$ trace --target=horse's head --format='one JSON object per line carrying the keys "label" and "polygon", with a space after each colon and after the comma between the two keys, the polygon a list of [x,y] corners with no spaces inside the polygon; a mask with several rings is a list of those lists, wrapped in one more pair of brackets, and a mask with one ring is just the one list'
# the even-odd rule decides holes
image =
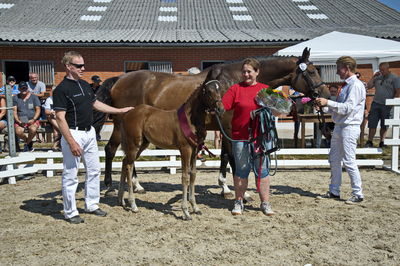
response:
{"label": "horse's head", "polygon": [[329,95],[329,90],[322,80],[315,66],[309,60],[310,53],[310,49],[306,47],[303,51],[302,56],[298,60],[296,64],[297,66],[291,82],[293,88],[302,93],[314,99],[320,97],[329,98],[330,94]]}
{"label": "horse's head", "polygon": [[214,112],[218,115],[221,116],[225,111],[225,110],[222,103],[221,96],[221,85],[219,81],[217,80],[210,80],[205,82],[202,86],[202,100],[209,112]]}

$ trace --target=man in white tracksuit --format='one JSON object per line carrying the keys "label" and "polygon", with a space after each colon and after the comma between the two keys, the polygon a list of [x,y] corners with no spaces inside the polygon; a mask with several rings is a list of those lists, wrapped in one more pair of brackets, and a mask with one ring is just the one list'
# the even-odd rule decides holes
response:
{"label": "man in white tracksuit", "polygon": [[342,178],[342,162],[351,179],[352,195],[346,202],[348,204],[355,204],[363,201],[364,197],[362,190],[362,183],[360,173],[356,161],[356,154],[357,140],[360,134],[360,126],[363,120],[364,109],[366,96],[366,92],[363,83],[355,76],[356,62],[354,58],[347,56],[342,56],[336,61],[337,69],[337,73],[345,82],[336,101],[329,100],[322,98],[317,98],[316,103],[325,111],[332,114],[332,118],[335,124],[331,142],[331,148],[329,158],[331,169],[331,182],[327,194],[318,198],[325,198],[340,199],[340,189]]}

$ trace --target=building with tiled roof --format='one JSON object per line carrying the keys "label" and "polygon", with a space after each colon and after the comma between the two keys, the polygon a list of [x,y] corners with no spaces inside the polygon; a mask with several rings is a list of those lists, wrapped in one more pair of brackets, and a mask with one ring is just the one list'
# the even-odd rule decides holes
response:
{"label": "building with tiled roof", "polygon": [[29,71],[39,72],[41,78],[50,86],[57,84],[62,77],[64,69],[60,62],[63,53],[68,50],[77,50],[83,54],[86,64],[87,81],[93,73],[100,75],[103,79],[130,71],[144,68],[162,71],[184,71],[191,67],[195,66],[201,69],[210,64],[252,56],[270,55],[283,48],[321,35],[333,31],[339,31],[395,40],[400,40],[400,13],[374,0],[196,0],[129,0],[85,0],[75,1],[53,0],[0,0],[0,48],[1,71],[8,75],[15,75],[18,81],[27,79]]}

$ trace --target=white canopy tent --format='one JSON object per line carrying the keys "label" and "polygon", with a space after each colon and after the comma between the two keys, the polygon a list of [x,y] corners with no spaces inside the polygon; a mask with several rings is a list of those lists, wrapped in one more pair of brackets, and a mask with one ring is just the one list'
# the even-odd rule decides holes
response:
{"label": "white canopy tent", "polygon": [[292,56],[301,56],[305,47],[311,48],[310,60],[316,65],[324,66],[335,65],[336,60],[341,56],[346,55],[352,56],[356,59],[358,64],[372,64],[372,69],[377,70],[380,63],[383,62],[387,62],[400,61],[400,42],[361,35],[334,31],[310,40],[279,50],[275,55]]}

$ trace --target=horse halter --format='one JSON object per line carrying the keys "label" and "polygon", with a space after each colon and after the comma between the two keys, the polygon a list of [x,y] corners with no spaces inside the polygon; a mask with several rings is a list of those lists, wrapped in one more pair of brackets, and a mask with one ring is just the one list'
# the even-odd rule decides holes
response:
{"label": "horse halter", "polygon": [[325,84],[325,82],[321,81],[320,83],[316,84],[315,85],[313,81],[310,76],[310,75],[307,70],[308,66],[308,65],[312,65],[312,62],[308,62],[306,63],[299,61],[296,63],[298,64],[298,68],[296,78],[296,82],[298,79],[300,74],[302,74],[306,82],[309,89],[313,91],[312,96],[311,94],[312,99],[318,98],[320,93],[319,92],[317,89],[320,86]]}
{"label": "horse halter", "polygon": [[215,100],[208,94],[206,92],[205,86],[209,85],[211,83],[215,82],[215,88],[216,90],[219,94],[220,96],[220,91],[221,83],[217,80],[210,80],[203,85],[203,89],[202,90],[203,96],[205,96],[210,99],[209,103],[211,103],[208,105],[213,106],[205,111],[210,112],[214,112],[220,115],[220,111],[218,110],[217,105],[218,102],[222,102],[221,98],[217,100]]}

